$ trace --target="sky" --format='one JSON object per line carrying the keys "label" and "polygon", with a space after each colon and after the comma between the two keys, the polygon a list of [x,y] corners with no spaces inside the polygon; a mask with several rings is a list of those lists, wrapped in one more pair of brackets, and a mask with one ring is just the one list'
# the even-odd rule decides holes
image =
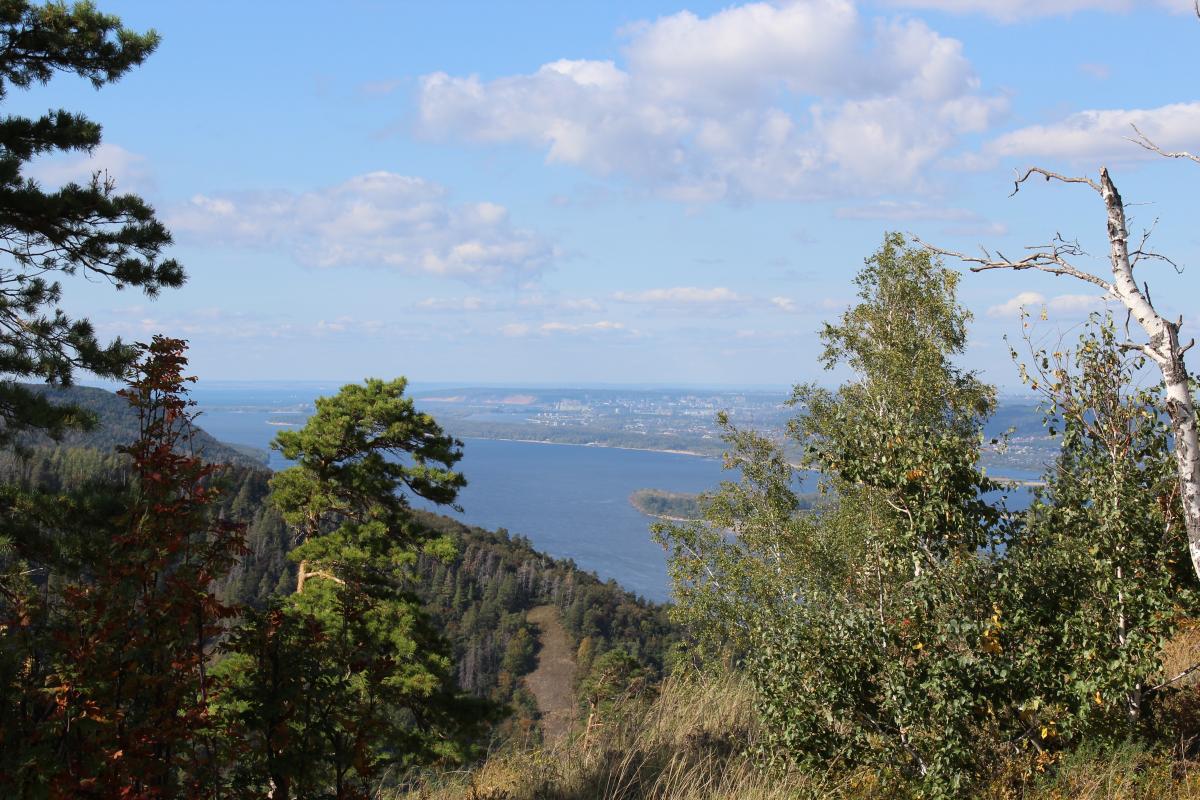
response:
{"label": "sky", "polygon": [[[1200,327],[1200,237],[1194,220],[1200,165],[1157,157],[1129,142],[1133,123],[1164,148],[1200,151],[1200,101],[1195,88],[1200,21],[1187,0],[806,0],[737,4],[705,2],[234,2],[174,3],[101,1],[100,8],[163,37],[159,51],[120,82],[97,90],[71,75],[6,97],[7,113],[35,114],[63,106],[102,123],[105,141],[93,154],[39,160],[29,173],[47,186],[82,179],[99,169],[151,202],[172,230],[189,282],[154,299],[79,278],[64,285],[66,310],[92,319],[102,334],[144,341],[157,332],[189,339],[192,370],[203,380],[347,380],[405,375],[417,383],[642,384],[766,387],[821,380],[819,329],[854,300],[853,276],[891,229],[950,249],[1015,254],[1062,234],[1087,250],[1076,264],[1103,275],[1107,269],[1104,207],[1087,187],[1030,182],[1012,197],[1014,172],[1033,165],[1090,177],[1107,165],[1130,208],[1132,233],[1154,227],[1153,246],[1179,266],[1151,260],[1138,267],[1160,310],[1185,319],[1184,338]],[[1088,284],[1043,274],[992,272],[963,274],[959,298],[975,314],[964,365],[1005,388],[1019,383],[1004,337],[1020,343],[1022,306],[1032,312],[1034,339],[1054,343],[1105,303]]]}

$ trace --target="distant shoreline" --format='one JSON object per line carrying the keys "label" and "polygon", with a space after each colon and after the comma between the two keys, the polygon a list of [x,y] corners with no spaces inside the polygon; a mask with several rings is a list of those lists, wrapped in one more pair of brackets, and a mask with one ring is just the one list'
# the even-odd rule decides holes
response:
{"label": "distant shoreline", "polygon": [[516,438],[469,436],[463,436],[463,440],[492,441],[497,441],[549,445],[598,449],[614,449],[641,452],[664,453],[714,459],[719,459],[721,456],[688,450],[672,449],[646,448],[612,445],[600,443],[580,443]]}
{"label": "distant shoreline", "polygon": [[[663,453],[713,459],[720,459],[719,455],[702,453],[696,451],[676,449],[643,448],[595,443],[578,443],[518,438],[469,436],[463,436],[463,440],[496,441],[598,449],[613,449],[640,452]],[[1010,488],[1038,488],[1047,486],[1044,480],[1036,479],[1026,479],[992,475],[991,479],[999,483],[1007,484]],[[811,470],[804,470],[797,464],[788,462],[797,471],[815,472]]]}

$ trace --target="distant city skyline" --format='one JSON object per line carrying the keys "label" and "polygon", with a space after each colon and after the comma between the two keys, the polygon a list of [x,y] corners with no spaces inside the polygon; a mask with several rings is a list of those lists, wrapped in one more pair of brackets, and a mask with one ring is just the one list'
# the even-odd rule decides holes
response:
{"label": "distant city skyline", "polygon": [[[1195,164],[1163,161],[1128,141],[1135,124],[1166,148],[1200,151],[1200,101],[1191,79],[1200,26],[1190,0],[801,0],[730,5],[724,2],[554,3],[212,3],[185,5],[100,0],[134,29],[156,28],[164,39],[158,52],[120,83],[96,91],[72,75],[6,97],[8,113],[40,113],[53,106],[86,113],[104,127],[104,143],[92,156],[38,161],[32,175],[47,185],[86,177],[99,168],[155,205],[174,233],[190,283],[153,301],[81,279],[65,284],[65,309],[93,320],[103,335],[143,340],[158,332],[190,340],[192,369],[205,383],[254,380],[333,383],[404,374],[417,386],[786,388],[799,381],[835,382],[820,370],[818,330],[854,299],[853,275],[890,229],[961,251],[985,245],[1011,254],[1061,233],[1089,250],[1081,265],[1102,274],[1107,265],[1103,208],[1086,188],[1031,183],[1011,198],[1014,169],[1036,164],[1074,175],[1108,165],[1134,214],[1133,234],[1156,223],[1155,246],[1185,269],[1150,262],[1139,269],[1164,312],[1185,317],[1184,339],[1200,331],[1200,242],[1194,224]],[[976,316],[964,365],[1011,391],[1019,384],[1003,336],[1018,341],[1022,306],[1033,313],[1034,336],[1053,343],[1103,303],[1084,285],[1040,275],[963,272],[960,297]]]}

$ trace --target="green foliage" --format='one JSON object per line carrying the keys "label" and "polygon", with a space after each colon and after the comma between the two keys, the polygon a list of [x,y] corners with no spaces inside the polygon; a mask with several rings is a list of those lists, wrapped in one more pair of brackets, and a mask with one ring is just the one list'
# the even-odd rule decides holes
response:
{"label": "green foliage", "polygon": [[834,393],[811,386],[797,388],[793,401],[805,410],[790,429],[805,447],[803,466],[820,471],[830,502],[801,515],[792,469],[777,443],[726,424],[727,465],[741,470],[740,483],[726,483],[708,506],[704,523],[658,528],[669,548],[681,619],[711,648],[732,648],[756,686],[769,737],[765,752],[822,769],[831,763],[885,768],[900,778],[916,778],[933,793],[959,793],[977,765],[979,735],[991,726],[990,695],[1004,674],[990,639],[995,614],[991,592],[994,562],[981,553],[997,538],[1001,515],[980,497],[995,487],[977,468],[984,417],[993,406],[993,390],[952,365],[965,343],[966,313],[955,302],[956,275],[891,234],[858,276],[860,302],[823,331],[826,367],[849,366],[857,378]]}
{"label": "green foliage", "polygon": [[1194,695],[1170,690],[1178,675],[1163,673],[1164,653],[1197,605],[1189,565],[1177,560],[1186,539],[1159,394],[1136,388],[1141,359],[1125,357],[1111,319],[1094,319],[1074,352],[1035,352],[1022,377],[1044,395],[1047,426],[1062,437],[1062,450],[1027,514],[1009,516],[995,499],[1001,489],[978,468],[984,420],[993,407],[992,390],[952,364],[964,346],[967,315],[954,302],[955,277],[928,256],[890,235],[857,279],[861,302],[824,330],[826,366],[849,366],[856,378],[834,392],[807,385],[794,394],[803,411],[789,429],[806,448],[802,465],[819,471],[829,500],[800,514],[793,473],[779,444],[724,421],[727,465],[742,473],[705,503],[704,521],[656,528],[669,549],[679,605],[675,612],[711,659],[732,657],[753,683],[764,728],[763,756],[813,770],[869,771],[883,791],[959,796],[991,774],[1025,763],[1019,782],[1055,763],[1061,751],[1082,746],[1114,746],[1135,736],[1191,736]]}
{"label": "green foliage", "polygon": [[603,716],[610,715],[615,707],[632,698],[640,696],[645,692],[648,684],[648,676],[643,666],[627,652],[618,648],[609,651],[594,659],[579,685],[578,695],[590,716],[596,714]]}
{"label": "green foliage", "polygon": [[272,446],[297,466],[277,474],[272,483],[274,503],[305,538],[319,535],[322,525],[336,515],[358,520],[366,515],[381,518],[399,515],[407,506],[406,496],[396,491],[399,487],[438,504],[451,505],[466,479],[451,469],[461,457],[461,442],[445,435],[430,416],[416,411],[410,398],[403,397],[406,380],[401,378],[388,382],[373,378],[361,385],[347,385],[334,397],[318,398],[315,412],[302,430],[280,432]]}
{"label": "green foliage", "polygon": [[[56,432],[79,422],[77,411],[59,408],[15,382],[12,378],[35,377],[53,383],[69,384],[77,368],[105,377],[122,378],[138,352],[119,340],[102,344],[87,319],[72,319],[61,307],[63,288],[56,276],[79,275],[107,281],[117,288],[137,287],[153,297],[162,288],[182,285],[185,273],[176,261],[160,257],[172,239],[151,208],[137,195],[117,193],[111,178],[97,174],[85,185],[73,183],[48,191],[21,173],[32,159],[58,153],[93,150],[100,142],[100,126],[82,115],[55,109],[36,119],[9,115],[0,121],[0,248],[10,260],[0,271],[0,372],[9,377],[0,383],[0,414],[5,438],[29,426]],[[117,80],[148,57],[159,42],[155,32],[140,34],[122,27],[118,18],[99,12],[91,3],[34,5],[22,0],[0,2],[0,101],[12,89],[48,82],[57,73],[74,73],[98,87]]]}
{"label": "green foliage", "polygon": [[[616,585],[579,570],[571,561],[550,558],[534,549],[527,538],[466,526],[447,517],[413,509],[414,519],[452,541],[455,556],[448,559],[423,553],[418,557],[414,589],[434,627],[448,640],[459,686],[477,697],[513,707],[516,726],[537,718],[523,693],[520,678],[532,668],[524,643],[532,643],[533,627],[524,619],[527,611],[541,605],[558,607],[576,644],[586,639],[588,652],[620,647],[635,655],[649,673],[659,676],[664,671],[664,654],[678,635],[663,606],[642,600]],[[217,477],[221,492],[211,500],[214,517],[244,526],[248,552],[215,585],[222,600],[265,613],[278,598],[295,590],[297,566],[286,557],[294,545],[293,535],[277,510],[268,502],[270,471],[237,464],[225,467]],[[47,512],[64,507],[60,495],[84,494],[96,481],[123,483],[129,480],[129,459],[119,454],[62,446],[38,446],[21,455],[0,452],[0,482],[12,484],[25,493],[41,490]],[[105,441],[113,436],[104,426],[119,417],[104,413],[101,426],[85,440]],[[596,640],[583,632],[585,624]],[[14,522],[5,527],[15,534]]]}
{"label": "green foliage", "polygon": [[634,657],[648,675],[659,677],[664,671],[664,655],[677,636],[664,607],[639,599],[612,582],[602,582],[567,561],[551,559],[533,549],[528,540],[501,530],[494,533],[461,525],[445,517],[421,513],[422,521],[452,538],[457,554],[452,560],[423,555],[419,561],[421,595],[435,624],[451,642],[460,686],[476,695],[513,706],[517,715],[510,727],[519,727],[532,720],[529,709],[523,710],[520,678],[534,668],[534,629],[526,619],[526,611],[549,604],[560,610],[565,628],[578,647],[589,655],[578,664],[579,675],[586,675],[591,656],[619,647]]}
{"label": "green foliage", "polygon": [[702,515],[699,495],[670,492],[652,489],[640,489],[630,495],[630,502],[638,511],[649,516],[680,520],[699,519]]}
{"label": "green foliage", "polygon": [[47,534],[29,540],[45,548],[21,547],[20,561],[10,551],[2,566],[6,576],[24,576],[27,580],[5,587],[0,630],[0,784],[6,797],[215,797],[219,781],[209,757],[216,734],[208,711],[217,687],[207,670],[214,647],[234,609],[217,600],[214,584],[243,552],[241,527],[210,519],[209,507],[215,495],[209,480],[217,468],[186,454],[191,418],[184,392],[183,342],[159,337],[139,351],[146,353],[123,395],[139,418],[139,438],[124,449],[129,480],[117,483],[93,483],[74,493],[53,498],[43,493],[11,494],[6,514]]}
{"label": "green foliage", "polygon": [[[429,415],[416,413],[402,379],[345,386],[336,396],[318,399],[316,411],[302,430],[282,432],[274,445],[296,465],[273,476],[271,501],[302,542],[290,556],[300,563],[296,592],[250,622],[250,627],[233,640],[225,669],[231,684],[227,714],[244,740],[247,754],[240,782],[260,792],[271,784],[282,797],[364,797],[383,769],[463,758],[463,735],[488,717],[490,709],[457,693],[445,640],[434,630],[414,590],[419,554],[449,554],[450,542],[412,517],[402,488],[438,502],[451,503],[465,480],[451,469],[461,456],[460,443],[444,435]],[[287,743],[299,741],[304,757],[294,758]],[[279,663],[296,665],[279,677]]]}
{"label": "green foliage", "polygon": [[1113,742],[1145,732],[1149,710],[1162,692],[1154,687],[1174,676],[1162,676],[1161,655],[1187,613],[1196,613],[1196,599],[1189,565],[1178,558],[1186,549],[1186,535],[1159,390],[1135,388],[1142,358],[1126,356],[1119,347],[1115,323],[1109,316],[1094,315],[1074,351],[1032,351],[1032,368],[1021,366],[1026,381],[1043,394],[1048,423],[1062,434],[1062,451],[1013,540],[1001,567],[1010,615],[1003,637],[1019,676],[1021,719],[1041,746],[1056,749],[1081,740]]}

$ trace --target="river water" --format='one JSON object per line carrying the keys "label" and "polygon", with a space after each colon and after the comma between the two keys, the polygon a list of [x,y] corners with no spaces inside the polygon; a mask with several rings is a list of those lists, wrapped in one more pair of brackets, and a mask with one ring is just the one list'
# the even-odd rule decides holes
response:
{"label": "river water", "polygon": [[[649,488],[693,494],[711,489],[732,476],[722,469],[720,459],[669,453],[577,445],[563,445],[500,440],[466,439],[460,469],[469,482],[460,495],[461,514],[449,509],[437,509],[464,522],[487,529],[503,528],[529,538],[535,548],[555,557],[572,559],[578,566],[655,601],[665,601],[669,596],[665,552],[650,539],[649,527],[653,520],[635,509],[628,500],[635,490]],[[311,411],[314,397],[336,391],[337,385],[308,384],[291,386],[267,385],[196,389],[193,394],[201,414],[197,424],[220,440],[267,450],[276,432],[301,426]],[[278,453],[272,452],[270,466],[276,470],[287,465]],[[1010,508],[1027,504],[1026,491],[1010,499]]]}

